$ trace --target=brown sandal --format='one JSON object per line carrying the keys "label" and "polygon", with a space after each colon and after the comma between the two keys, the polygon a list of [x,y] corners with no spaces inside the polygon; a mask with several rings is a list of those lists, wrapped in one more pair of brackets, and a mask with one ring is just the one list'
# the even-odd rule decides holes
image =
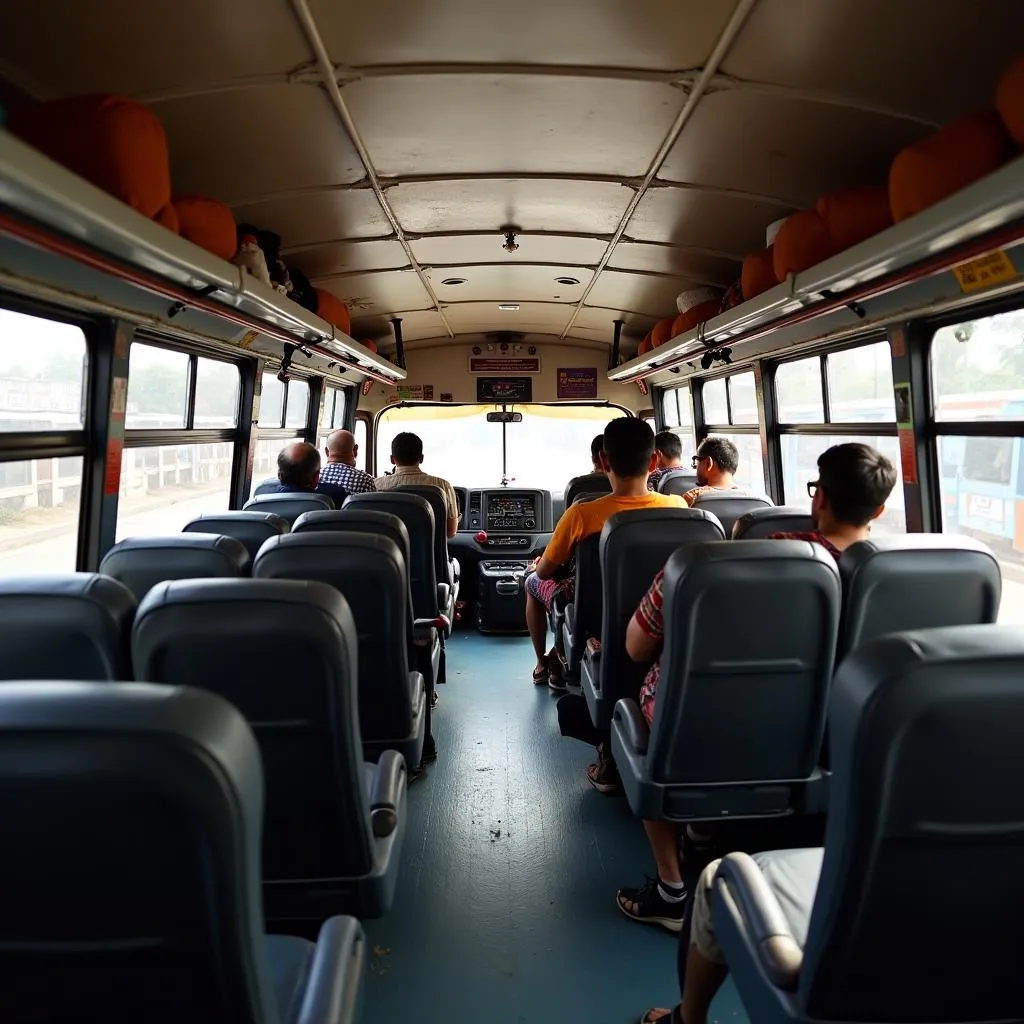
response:
{"label": "brown sandal", "polygon": [[547,656],[545,655],[542,660],[542,664],[534,669],[532,677],[534,685],[547,685],[549,678],[549,668]]}

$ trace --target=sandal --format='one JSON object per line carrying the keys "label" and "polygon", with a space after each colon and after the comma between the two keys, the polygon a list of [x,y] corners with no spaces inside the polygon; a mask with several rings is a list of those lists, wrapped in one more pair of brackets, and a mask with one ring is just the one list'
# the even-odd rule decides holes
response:
{"label": "sandal", "polygon": [[532,678],[534,685],[546,685],[549,680],[549,668],[547,654],[542,659],[540,665],[533,670]]}
{"label": "sandal", "polygon": [[640,1024],[682,1024],[682,1020],[678,1013],[678,1007],[672,1009],[658,1008],[652,1008],[645,1013],[640,1020]]}
{"label": "sandal", "polygon": [[615,795],[623,793],[620,775],[614,765],[602,760],[589,765],[587,769],[587,779],[596,790],[604,795]]}
{"label": "sandal", "polygon": [[668,902],[660,895],[658,878],[649,878],[642,887],[620,889],[616,895],[616,904],[624,915],[637,922],[657,925],[670,932],[677,934],[682,931],[687,901],[685,894],[676,902]]}

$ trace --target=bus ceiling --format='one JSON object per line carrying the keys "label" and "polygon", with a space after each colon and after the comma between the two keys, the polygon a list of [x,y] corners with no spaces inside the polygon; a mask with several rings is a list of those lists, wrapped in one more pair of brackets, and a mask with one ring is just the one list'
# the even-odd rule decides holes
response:
{"label": "bus ceiling", "polygon": [[[958,0],[652,0],[630,5],[621,0],[521,0],[512,32],[505,4],[467,0],[392,0],[362,8],[316,0],[106,0],[100,17],[86,5],[20,4],[7,13],[0,45],[0,97],[11,127],[71,170],[0,130],[0,286],[27,294],[58,286],[72,304],[103,306],[149,326],[238,345],[254,330],[269,355],[298,344],[319,367],[388,385],[406,376],[396,334],[414,348],[508,332],[528,345],[612,345],[611,380],[661,383],[721,364],[877,329],[895,317],[945,310],[1020,288],[1024,163],[1013,155],[1022,143],[1024,4],[1003,4],[996,18]],[[244,258],[215,255],[177,199],[210,198],[289,271],[292,289],[274,290]],[[128,178],[155,152],[165,196],[148,210],[136,191],[93,180],[80,152],[105,147]],[[46,140],[54,100],[101,95],[126,96],[103,107],[78,106],[74,130]],[[157,150],[119,145],[116,109],[149,119]],[[185,52],[153,27],[172,20],[196,26]],[[814,258],[778,259],[785,243],[815,236]],[[925,195],[913,175],[956,181],[952,193]],[[300,274],[320,296],[300,304]],[[757,266],[776,277],[743,289]],[[768,235],[795,213],[772,250]]]}

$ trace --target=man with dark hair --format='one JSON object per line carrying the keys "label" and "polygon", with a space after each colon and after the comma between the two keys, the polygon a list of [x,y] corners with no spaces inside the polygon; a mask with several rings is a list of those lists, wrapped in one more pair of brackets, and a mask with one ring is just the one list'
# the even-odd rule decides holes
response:
{"label": "man with dark hair", "polygon": [[394,437],[391,447],[391,462],[395,468],[393,472],[377,478],[374,482],[377,491],[388,491],[404,486],[429,486],[440,490],[444,496],[447,514],[446,526],[447,538],[453,538],[457,532],[460,518],[457,499],[453,486],[446,479],[423,472],[421,466],[424,456],[423,442],[419,436],[410,432],[401,432]]}
{"label": "man with dark hair", "polygon": [[659,480],[669,471],[682,468],[682,442],[679,436],[670,430],[664,430],[655,435],[655,449],[658,460],[656,469],[648,476],[648,489],[657,492]]}
{"label": "man with dark hair", "polygon": [[604,475],[605,471],[602,465],[601,456],[603,449],[603,443],[604,437],[603,433],[595,436],[591,443],[591,456],[593,468],[592,474],[599,474]]}
{"label": "man with dark hair", "polygon": [[713,436],[702,441],[691,461],[692,467],[696,470],[698,486],[685,493],[683,497],[687,505],[692,506],[701,494],[716,490],[735,490],[734,476],[739,466],[739,456],[737,446],[727,439]]}
{"label": "man with dark hair", "polygon": [[342,487],[335,484],[320,482],[320,456],[315,446],[304,442],[296,442],[283,448],[277,457],[278,479],[277,487],[272,489],[265,485],[261,485],[261,493],[289,493],[312,492],[323,494],[331,498],[337,508],[341,507],[347,496],[347,491]]}
{"label": "man with dark hair", "polygon": [[527,577],[526,586],[527,595],[526,606],[527,622],[537,659],[533,675],[534,684],[547,684],[557,692],[565,689],[559,658],[555,650],[545,654],[547,634],[547,615],[557,592],[572,593],[575,585],[573,554],[577,543],[602,529],[606,521],[617,512],[652,507],[680,507],[684,504],[678,496],[652,494],[647,489],[647,476],[656,464],[653,432],[645,422],[631,417],[623,417],[610,421],[602,436],[601,465],[612,485],[612,493],[590,501],[572,505],[565,510],[544,553],[536,564],[536,571]]}

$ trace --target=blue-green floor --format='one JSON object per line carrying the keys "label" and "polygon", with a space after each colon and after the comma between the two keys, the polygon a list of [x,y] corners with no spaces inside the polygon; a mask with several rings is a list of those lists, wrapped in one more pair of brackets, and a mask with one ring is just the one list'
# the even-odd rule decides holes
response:
{"label": "blue-green floor", "polygon": [[[448,642],[448,685],[442,686],[433,726],[439,749],[438,763],[409,791],[409,818],[395,903],[387,917],[367,924],[371,961],[366,983],[362,1021],[483,1022],[490,1024],[627,1024],[653,1005],[671,1006],[677,999],[676,938],[663,930],[630,922],[614,906],[616,888],[640,883],[653,866],[641,828],[622,799],[602,797],[587,784],[584,771],[593,751],[558,734],[553,695],[530,682],[533,657],[528,639],[486,637],[462,631]],[[724,1024],[746,1024],[746,1017],[730,983],[713,1006],[713,1018]]]}

